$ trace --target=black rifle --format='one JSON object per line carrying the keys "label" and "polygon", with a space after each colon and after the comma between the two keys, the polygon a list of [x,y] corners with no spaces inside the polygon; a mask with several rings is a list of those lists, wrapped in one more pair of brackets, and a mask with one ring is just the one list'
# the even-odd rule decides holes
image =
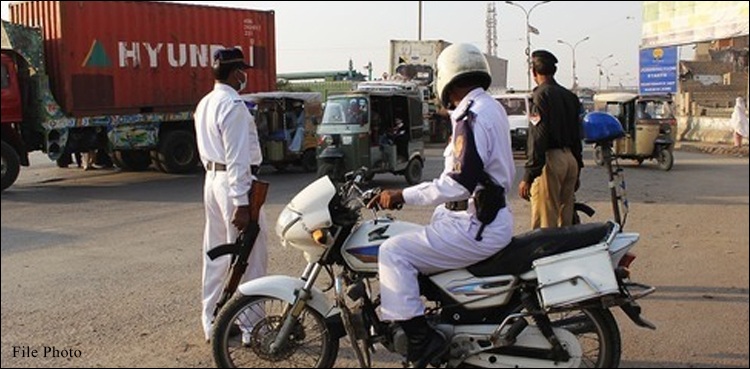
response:
{"label": "black rifle", "polygon": [[217,302],[213,314],[215,318],[224,305],[230,299],[237,288],[248,266],[248,259],[258,236],[260,232],[259,222],[260,210],[266,199],[269,186],[268,182],[253,180],[249,196],[250,221],[245,229],[241,231],[235,243],[231,244],[226,244],[215,247],[207,252],[208,257],[212,260],[224,255],[231,254],[232,260],[221,296]]}

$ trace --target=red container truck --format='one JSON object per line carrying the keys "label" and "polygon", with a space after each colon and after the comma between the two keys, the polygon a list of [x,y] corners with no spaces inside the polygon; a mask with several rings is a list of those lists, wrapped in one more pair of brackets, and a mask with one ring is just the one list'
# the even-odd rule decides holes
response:
{"label": "red container truck", "polygon": [[179,173],[194,170],[198,161],[191,115],[200,98],[212,89],[211,58],[215,50],[226,47],[240,47],[250,65],[246,93],[275,90],[276,75],[274,12],[156,2],[116,1],[32,1],[11,4],[11,22],[2,22],[2,190],[11,185],[18,174],[18,165],[29,165],[27,152],[43,149],[52,160],[69,160],[71,154],[96,149],[110,150],[116,165],[129,170],[143,170],[153,163],[161,171]]}

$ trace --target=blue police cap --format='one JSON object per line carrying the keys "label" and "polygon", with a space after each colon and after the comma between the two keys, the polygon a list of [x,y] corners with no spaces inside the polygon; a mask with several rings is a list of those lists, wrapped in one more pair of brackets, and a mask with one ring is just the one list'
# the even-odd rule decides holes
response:
{"label": "blue police cap", "polygon": [[231,65],[236,66],[240,69],[247,69],[252,67],[245,62],[245,61],[243,52],[238,48],[231,48],[227,49],[220,49],[214,52],[213,58],[213,62],[215,66],[222,65]]}

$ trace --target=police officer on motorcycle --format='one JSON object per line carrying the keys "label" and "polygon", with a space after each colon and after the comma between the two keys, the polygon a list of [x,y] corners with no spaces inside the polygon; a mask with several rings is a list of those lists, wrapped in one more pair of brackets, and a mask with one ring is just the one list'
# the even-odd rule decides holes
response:
{"label": "police officer on motorcycle", "polygon": [[381,312],[383,320],[398,321],[409,339],[407,359],[411,367],[424,367],[447,350],[447,342],[444,336],[429,325],[424,315],[425,308],[420,297],[417,274],[432,274],[439,271],[462,268],[486,259],[510,243],[513,232],[513,218],[506,201],[506,191],[512,185],[515,171],[510,139],[508,118],[503,108],[486,91],[491,82],[488,65],[480,49],[468,44],[455,44],[445,49],[439,56],[437,66],[437,91],[443,105],[452,111],[452,138],[445,150],[445,167],[439,178],[401,190],[383,190],[369,205],[390,209],[404,205],[437,205],[430,223],[421,231],[397,236],[382,243],[379,254],[379,268],[382,303]]}

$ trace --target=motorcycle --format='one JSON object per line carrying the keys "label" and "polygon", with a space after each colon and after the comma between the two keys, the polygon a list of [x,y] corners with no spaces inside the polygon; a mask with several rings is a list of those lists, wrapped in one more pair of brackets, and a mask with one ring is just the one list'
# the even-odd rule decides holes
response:
{"label": "motorcycle", "polygon": [[[631,281],[629,267],[635,257],[630,251],[639,239],[638,233],[623,233],[616,222],[580,224],[560,229],[539,229],[514,237],[510,244],[493,257],[466,268],[419,276],[421,293],[428,303],[425,315],[431,325],[447,337],[449,349],[443,356],[433,358],[430,364],[439,367],[617,367],[620,361],[621,341],[619,329],[610,309],[620,307],[637,326],[655,329],[654,325],[641,316],[641,309],[636,300],[652,293],[655,288]],[[368,170],[362,169],[346,175],[345,181],[337,186],[326,175],[306,187],[281,211],[275,230],[284,246],[302,251],[308,263],[300,278],[278,275],[268,276],[242,284],[215,321],[212,341],[215,364],[220,367],[334,367],[341,338],[348,337],[361,368],[372,366],[372,354],[378,344],[393,352],[406,355],[408,338],[398,324],[379,320],[380,299],[377,291],[378,249],[385,240],[400,234],[419,230],[423,226],[397,220],[390,215],[381,215],[378,208],[371,209],[373,219],[363,220],[367,205],[380,189],[361,189]],[[332,278],[327,289],[320,290],[315,284],[324,271]]]}

